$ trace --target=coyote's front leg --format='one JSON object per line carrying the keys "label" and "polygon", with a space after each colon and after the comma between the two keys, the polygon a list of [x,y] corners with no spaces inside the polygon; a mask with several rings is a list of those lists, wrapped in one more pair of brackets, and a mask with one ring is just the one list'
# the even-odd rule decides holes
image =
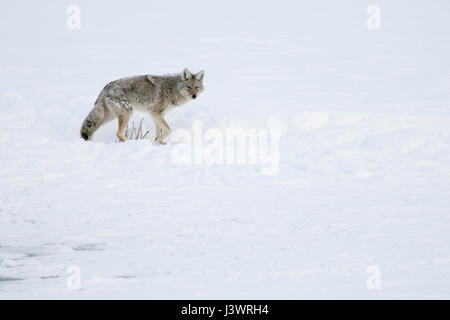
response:
{"label": "coyote's front leg", "polygon": [[163,140],[171,133],[171,130],[167,123],[161,114],[152,114],[153,119],[154,119],[156,130],[156,137],[155,141],[159,144],[164,145],[167,143]]}
{"label": "coyote's front leg", "polygon": [[120,142],[124,142],[127,140],[125,136],[125,132],[127,124],[130,118],[131,114],[129,113],[129,114],[118,115],[118,130],[116,136],[119,138]]}

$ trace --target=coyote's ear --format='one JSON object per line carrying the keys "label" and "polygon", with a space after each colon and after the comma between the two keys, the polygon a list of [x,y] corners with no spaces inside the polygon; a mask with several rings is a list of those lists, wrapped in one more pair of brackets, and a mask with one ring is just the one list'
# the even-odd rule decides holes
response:
{"label": "coyote's ear", "polygon": [[203,70],[201,71],[195,75],[195,77],[197,80],[202,81],[204,76],[204,72],[205,73]]}
{"label": "coyote's ear", "polygon": [[192,78],[192,74],[186,67],[183,71],[182,76],[183,80],[190,80]]}

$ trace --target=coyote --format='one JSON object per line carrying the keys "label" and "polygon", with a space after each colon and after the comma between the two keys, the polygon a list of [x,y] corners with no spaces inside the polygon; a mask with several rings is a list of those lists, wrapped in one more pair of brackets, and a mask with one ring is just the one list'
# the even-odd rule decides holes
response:
{"label": "coyote", "polygon": [[204,70],[194,75],[186,68],[179,74],[159,76],[149,75],[136,76],[117,80],[109,83],[105,87],[100,93],[93,108],[84,121],[81,128],[81,137],[86,140],[91,140],[95,131],[103,124],[118,117],[118,127],[117,136],[121,142],[126,141],[125,134],[125,129],[134,109],[147,112],[151,115],[154,121],[156,129],[156,137],[155,141],[159,144],[167,144],[163,141],[170,133],[170,129],[164,118],[165,113],[176,107],[196,98],[203,90],[203,84]]}

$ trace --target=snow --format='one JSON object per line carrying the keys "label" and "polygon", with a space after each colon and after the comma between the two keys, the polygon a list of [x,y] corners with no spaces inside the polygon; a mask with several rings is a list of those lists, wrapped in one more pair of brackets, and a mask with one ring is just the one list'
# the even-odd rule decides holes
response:
{"label": "snow", "polygon": [[[190,299],[246,298],[259,299],[343,298],[382,299],[450,298],[450,89],[449,1],[377,1],[382,16],[381,30],[368,30],[366,2],[230,1],[222,3],[206,1],[131,1],[120,3],[80,0],[81,30],[69,30],[66,25],[68,1],[31,3],[27,1],[4,2],[0,22],[1,47],[0,62],[0,298],[82,299],[87,298]],[[195,72],[205,69],[205,91],[199,98],[169,113],[166,118],[173,130],[195,136],[196,123],[205,131],[224,133],[232,129],[269,131],[275,127],[279,133],[277,153],[280,162],[272,174],[261,174],[267,163],[176,163],[173,155],[191,142],[174,140],[166,146],[153,145],[153,126],[149,116],[137,113],[132,117],[136,124],[144,116],[144,124],[151,132],[151,140],[116,142],[114,121],[98,130],[92,143],[79,139],[79,128],[105,83],[125,76],[179,72],[186,66]],[[73,291],[67,283],[73,276],[65,271],[77,265],[81,273],[81,288]],[[379,270],[379,286],[376,291],[367,284],[373,275],[371,270]]]}

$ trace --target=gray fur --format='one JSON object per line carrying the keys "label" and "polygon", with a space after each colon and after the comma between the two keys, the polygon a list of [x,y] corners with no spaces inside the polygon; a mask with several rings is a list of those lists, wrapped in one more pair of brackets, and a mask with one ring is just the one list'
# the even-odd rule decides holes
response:
{"label": "gray fur", "polygon": [[94,107],[85,119],[81,128],[81,137],[86,140],[91,140],[94,133],[101,125],[116,118],[120,121],[117,136],[121,141],[125,141],[124,131],[133,111],[138,110],[149,113],[152,117],[155,123],[156,129],[156,141],[161,144],[165,144],[163,139],[170,134],[170,129],[164,118],[165,113],[195,98],[203,91],[203,82],[204,70],[196,74],[192,74],[188,69],[184,69],[182,73],[178,74],[161,76],[147,75],[136,76],[117,80],[109,83],[105,87],[100,93],[95,103]]}

